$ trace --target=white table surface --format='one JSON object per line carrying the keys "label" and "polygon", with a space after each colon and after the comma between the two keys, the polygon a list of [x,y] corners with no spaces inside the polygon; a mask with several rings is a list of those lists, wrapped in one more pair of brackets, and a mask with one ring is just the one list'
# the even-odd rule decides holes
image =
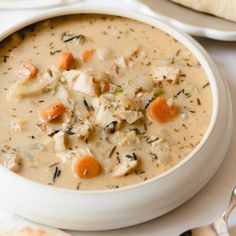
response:
{"label": "white table surface", "polygon": [[[139,236],[143,235],[148,236],[174,236],[186,229],[195,226],[208,223],[220,216],[227,206],[231,191],[236,184],[236,133],[234,132],[231,144],[227,155],[222,165],[210,182],[193,198],[180,207],[165,215],[154,220],[135,226],[123,229],[103,232],[69,232],[76,236],[101,235],[107,236],[134,235]],[[236,42],[223,42],[200,38],[196,38],[197,41],[205,47],[227,79],[232,97],[234,112],[236,109]],[[0,10],[0,33],[20,19],[24,19],[32,15],[37,14],[38,11],[16,11]],[[231,214],[230,225],[230,231],[232,235],[236,235],[236,210]]]}

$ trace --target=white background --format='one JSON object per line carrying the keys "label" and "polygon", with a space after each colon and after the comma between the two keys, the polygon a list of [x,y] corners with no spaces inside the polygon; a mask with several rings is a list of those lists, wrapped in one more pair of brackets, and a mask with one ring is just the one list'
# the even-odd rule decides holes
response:
{"label": "white background", "polygon": [[[174,236],[186,229],[195,226],[208,223],[216,219],[226,209],[231,192],[231,191],[236,184],[236,134],[234,132],[231,144],[227,155],[222,165],[213,178],[198,194],[186,203],[175,210],[155,220],[139,225],[119,230],[103,232],[73,232],[73,235],[83,236],[92,235],[116,236],[121,235],[126,235],[165,236]],[[195,39],[201,44],[202,44],[212,57],[217,65],[223,73],[228,82],[232,98],[234,112],[236,109],[236,42],[223,42],[200,38]],[[4,31],[8,27],[21,19],[24,19],[39,12],[35,10],[33,11],[0,10],[0,32]],[[230,231],[232,235],[236,235],[236,211],[231,215],[230,224]],[[17,218],[12,219],[6,220],[6,227],[13,226]],[[0,230],[4,228],[2,219],[8,217],[0,212]],[[101,0],[93,0],[97,2]]]}

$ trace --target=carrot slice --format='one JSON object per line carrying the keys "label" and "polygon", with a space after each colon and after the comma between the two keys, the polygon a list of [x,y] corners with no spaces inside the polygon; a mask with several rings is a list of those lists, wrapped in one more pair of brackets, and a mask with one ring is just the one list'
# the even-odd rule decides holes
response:
{"label": "carrot slice", "polygon": [[24,63],[26,64],[21,64],[19,69],[16,72],[17,77],[22,78],[28,79],[32,79],[37,76],[38,71],[36,67],[30,63]]}
{"label": "carrot slice", "polygon": [[90,60],[93,55],[95,51],[94,49],[88,49],[84,51],[81,56],[82,57],[82,61],[85,63],[86,63]]}
{"label": "carrot slice", "polygon": [[59,68],[64,70],[68,70],[71,66],[73,64],[74,58],[72,54],[73,53],[67,52],[62,52],[60,55],[59,64]]}
{"label": "carrot slice", "polygon": [[169,121],[173,119],[178,114],[179,110],[177,106],[173,105],[168,105],[166,99],[159,97],[158,97],[149,104],[149,113],[152,119],[157,121],[161,123],[164,123]]}
{"label": "carrot slice", "polygon": [[75,166],[75,170],[78,176],[82,178],[92,178],[98,176],[101,172],[101,167],[99,163],[94,157],[87,155],[83,156],[82,156],[76,161]]}
{"label": "carrot slice", "polygon": [[49,121],[53,120],[61,115],[65,112],[65,107],[63,103],[61,102],[57,102],[55,103],[50,105],[46,107],[42,110],[41,109],[40,115],[45,122],[49,122]]}

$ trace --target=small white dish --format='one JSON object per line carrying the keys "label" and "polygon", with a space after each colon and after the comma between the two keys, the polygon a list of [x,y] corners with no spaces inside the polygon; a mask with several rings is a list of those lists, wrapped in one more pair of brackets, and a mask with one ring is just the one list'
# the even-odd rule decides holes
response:
{"label": "small white dish", "polygon": [[0,166],[0,184],[1,188],[0,201],[0,205],[12,212],[23,217],[39,223],[60,228],[75,230],[105,230],[119,228],[133,225],[147,221],[162,215],[182,204],[195,194],[209,181],[221,164],[227,151],[231,138],[233,127],[232,105],[229,91],[226,82],[205,50],[192,38],[186,34],[177,30],[157,19],[132,11],[128,12],[118,8],[99,6],[81,6],[77,9],[59,9],[44,13],[18,23],[0,35],[0,41],[9,35],[26,26],[39,21],[50,18],[63,15],[87,13],[117,15],[140,21],[158,28],[164,31],[186,46],[196,57],[202,65],[207,75],[212,90],[213,102],[213,108],[212,117],[209,126],[200,143],[186,158],[174,167],[160,175],[156,177],[141,183],[120,189],[97,191],[70,190],[55,188],[50,186],[39,184],[19,176]]}
{"label": "small white dish", "polygon": [[200,36],[214,39],[218,40],[229,41],[236,41],[236,23],[216,17],[212,15],[201,13],[182,6],[174,3],[168,0],[141,0],[139,1],[146,5],[151,9],[149,10],[145,9],[144,13],[152,16],[162,20],[177,28],[195,36]]}

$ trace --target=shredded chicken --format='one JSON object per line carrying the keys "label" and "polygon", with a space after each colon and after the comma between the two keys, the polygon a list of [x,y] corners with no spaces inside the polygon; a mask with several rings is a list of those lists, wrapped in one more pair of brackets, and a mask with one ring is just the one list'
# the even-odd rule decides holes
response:
{"label": "shredded chicken", "polygon": [[95,80],[91,73],[83,71],[82,70],[78,78],[75,82],[73,86],[73,87],[75,90],[83,93],[93,97],[99,95],[99,91]]}
{"label": "shredded chicken", "polygon": [[64,71],[62,74],[61,81],[64,82],[66,81],[70,87],[73,87],[74,82],[77,80],[80,74],[80,71],[78,70],[70,70],[68,71]]}
{"label": "shredded chicken", "polygon": [[133,155],[126,154],[123,158],[120,164],[116,166],[116,167],[112,174],[112,177],[120,177],[124,176],[128,174],[136,167],[138,163],[137,158],[135,153],[131,154]]}
{"label": "shredded chicken", "polygon": [[47,87],[50,83],[49,81],[40,81],[32,84],[28,85],[25,83],[29,80],[27,79],[21,79],[23,80],[18,80],[10,87],[9,92],[9,96],[7,96],[11,99],[15,97],[21,97],[38,95],[38,94],[43,92]]}
{"label": "shredded chicken", "polygon": [[121,119],[126,121],[128,124],[132,124],[144,117],[142,112],[138,111],[130,111],[122,110],[118,110],[116,113],[117,116],[121,118]]}
{"label": "shredded chicken", "polygon": [[10,130],[15,131],[22,131],[23,130],[25,125],[26,125],[26,121],[21,120],[17,119],[19,120],[12,121],[10,124]]}
{"label": "shredded chicken", "polygon": [[120,56],[122,57],[117,58],[116,60],[116,64],[114,64],[120,68],[120,69],[124,69],[127,68],[127,64],[124,57]]}
{"label": "shredded chicken", "polygon": [[93,126],[90,121],[86,120],[83,121],[79,123],[74,125],[71,130],[78,138],[84,140],[88,139],[91,134],[93,130]]}
{"label": "shredded chicken", "polygon": [[38,76],[37,80],[29,80],[28,78],[18,79],[11,87],[9,91],[9,98],[11,99],[15,97],[19,97],[34,96],[39,94],[45,91],[46,90],[55,90],[58,85],[61,74],[59,70],[55,67],[57,66],[52,65],[52,66],[48,68],[47,72],[46,72],[40,76]]}
{"label": "shredded chicken", "polygon": [[66,151],[67,147],[66,149],[66,136],[64,131],[61,131],[57,133],[53,136],[54,140],[54,146],[55,152],[61,152]]}
{"label": "shredded chicken", "polygon": [[20,172],[22,168],[22,158],[17,155],[18,154],[12,153],[10,153],[5,155],[5,159],[4,166],[8,169],[16,173]]}
{"label": "shredded chicken", "polygon": [[170,66],[159,66],[154,69],[154,82],[159,82],[165,80],[173,82],[171,83],[176,83],[178,81],[180,73],[180,69]]}
{"label": "shredded chicken", "polygon": [[121,122],[120,119],[114,116],[112,111],[104,106],[101,106],[97,114],[96,113],[96,117],[95,122],[102,127],[105,128],[110,124],[113,122],[117,122],[118,125]]}
{"label": "shredded chicken", "polygon": [[113,139],[114,143],[118,144],[119,146],[128,145],[132,143],[139,143],[140,141],[136,131],[132,130],[130,131],[126,131],[128,132],[122,131],[124,132],[118,131],[116,131],[113,136]]}
{"label": "shredded chicken", "polygon": [[62,162],[73,161],[74,159],[78,159],[81,156],[90,155],[88,156],[93,156],[93,154],[89,148],[83,148],[79,149],[71,150],[59,153],[57,153],[57,155],[61,160]]}
{"label": "shredded chicken", "polygon": [[158,164],[160,164],[167,163],[170,159],[170,150],[169,143],[167,142],[163,139],[158,139],[157,141],[153,142],[152,141],[151,148],[151,152],[157,156]]}
{"label": "shredded chicken", "polygon": [[109,48],[100,48],[96,50],[98,57],[103,61],[104,61],[112,59],[112,50]]}
{"label": "shredded chicken", "polygon": [[57,93],[58,93],[58,96],[63,103],[64,104],[68,107],[68,108],[73,109],[73,108],[75,104],[75,102],[73,98],[72,99],[72,95],[69,90],[64,87],[66,86],[59,86]]}

